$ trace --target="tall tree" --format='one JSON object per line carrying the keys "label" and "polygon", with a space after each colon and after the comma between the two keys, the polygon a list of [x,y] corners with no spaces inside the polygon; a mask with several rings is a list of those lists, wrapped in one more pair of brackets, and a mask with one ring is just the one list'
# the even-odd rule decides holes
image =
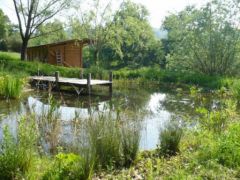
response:
{"label": "tall tree", "polygon": [[169,33],[170,53],[168,57],[168,64],[171,68],[178,69],[189,69],[211,75],[222,75],[231,72],[233,67],[235,67],[237,62],[238,44],[240,39],[239,22],[239,10],[235,3],[235,0],[227,0],[227,2],[219,0],[215,0],[198,9],[190,6],[180,13],[171,15],[164,20],[164,27]]}
{"label": "tall tree", "polygon": [[8,17],[4,14],[4,13],[0,8],[0,50],[7,50],[7,46],[6,41],[7,37],[8,37],[11,26],[11,24]]}
{"label": "tall tree", "polygon": [[21,55],[21,59],[24,60],[26,59],[26,52],[28,44],[29,41],[34,32],[45,22],[50,19],[58,13],[69,5],[70,0],[17,0],[13,0],[18,22],[20,34],[22,40]]}
{"label": "tall tree", "polygon": [[162,46],[161,42],[156,39],[152,28],[147,20],[148,16],[148,12],[144,6],[134,3],[130,1],[126,1],[121,4],[120,8],[114,15],[112,23],[108,25],[110,30],[107,35],[107,40],[104,46],[104,52],[101,54],[106,57],[103,58],[106,61],[117,60],[119,66],[132,66],[130,67],[146,66],[156,64],[160,64],[162,57]]}
{"label": "tall tree", "polygon": [[67,39],[67,33],[65,32],[64,25],[62,22],[56,19],[54,21],[42,24],[36,31],[32,37],[30,41],[30,44],[33,45],[38,45],[47,44],[53,42],[57,42],[62,41]]}
{"label": "tall tree", "polygon": [[105,44],[107,34],[108,34],[109,30],[107,25],[111,22],[113,15],[112,11],[111,10],[112,4],[112,0],[92,0],[90,1],[86,1],[87,4],[81,4],[84,8],[84,6],[88,8],[82,10],[79,6],[78,0],[77,3],[76,7],[77,13],[77,15],[75,19],[78,18],[78,21],[83,28],[79,28],[83,31],[78,32],[81,33],[78,37],[83,37],[83,35],[87,36],[91,41],[90,45],[93,56],[94,65],[99,63],[99,56],[104,44]]}

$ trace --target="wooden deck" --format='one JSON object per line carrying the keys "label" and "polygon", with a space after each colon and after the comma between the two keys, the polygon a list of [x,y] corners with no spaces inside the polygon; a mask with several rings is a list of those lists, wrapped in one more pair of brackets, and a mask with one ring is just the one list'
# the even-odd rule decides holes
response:
{"label": "wooden deck", "polygon": [[[66,84],[80,86],[85,86],[89,85],[87,83],[87,79],[70,78],[59,77],[59,81],[58,82],[59,84],[63,84],[68,85]],[[45,82],[56,82],[56,78],[52,76],[33,76],[29,78],[32,79],[30,80]],[[109,85],[113,83],[111,81],[103,80],[95,80],[91,79],[90,84],[91,85]]]}
{"label": "wooden deck", "polygon": [[91,87],[95,85],[108,86],[109,86],[109,91],[111,94],[112,90],[112,73],[109,74],[109,80],[103,80],[91,79],[91,74],[88,74],[88,78],[87,79],[71,78],[60,77],[58,72],[55,72],[55,76],[31,76],[30,79],[31,82],[40,82],[48,84],[55,84],[57,88],[58,89],[60,90],[61,85],[68,86],[85,87],[88,89],[88,93],[91,94]]}

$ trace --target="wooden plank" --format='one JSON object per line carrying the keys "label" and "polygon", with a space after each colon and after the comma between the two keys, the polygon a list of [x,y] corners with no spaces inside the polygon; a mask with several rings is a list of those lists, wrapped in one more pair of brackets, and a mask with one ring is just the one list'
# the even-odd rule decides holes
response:
{"label": "wooden plank", "polygon": [[[70,78],[59,77],[58,82],[60,84],[66,84],[79,85],[83,85],[87,86],[88,85],[87,80],[87,79]],[[33,76],[29,78],[32,80],[39,81],[52,82],[56,82],[56,78],[52,76]],[[109,85],[113,83],[111,81],[103,80],[97,80],[91,79],[90,84],[91,85]]]}

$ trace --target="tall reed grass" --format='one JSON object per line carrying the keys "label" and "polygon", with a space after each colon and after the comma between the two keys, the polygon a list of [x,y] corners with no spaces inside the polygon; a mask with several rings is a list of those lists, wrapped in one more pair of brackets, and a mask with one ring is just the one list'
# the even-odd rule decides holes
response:
{"label": "tall reed grass", "polygon": [[25,82],[25,80],[21,78],[14,77],[9,75],[5,75],[0,77],[0,96],[2,96],[8,99],[11,98],[19,98],[22,92]]}
{"label": "tall reed grass", "polygon": [[29,170],[33,164],[36,154],[37,150],[37,137],[38,139],[37,128],[36,124],[34,121],[35,119],[31,116],[26,117],[28,116],[21,118],[18,125],[18,131],[16,135],[16,137],[14,137],[14,135],[10,133],[9,129],[7,126],[4,128],[3,139],[1,140],[0,147],[0,179],[24,179],[26,176]]}
{"label": "tall reed grass", "polygon": [[103,168],[106,169],[113,168],[126,167],[130,165],[135,159],[137,155],[139,149],[140,131],[140,125],[135,124],[138,124],[137,119],[134,123],[135,125],[131,124],[131,120],[124,120],[118,118],[113,112],[108,114],[99,114],[95,116],[90,117],[87,121],[86,127],[89,138],[89,142],[90,148],[94,157],[95,164],[95,168],[99,169]]}
{"label": "tall reed grass", "polygon": [[177,155],[177,153],[179,153],[180,140],[181,140],[183,133],[182,129],[177,125],[175,124],[169,124],[160,134],[159,139],[160,143],[158,146],[157,150],[157,154],[160,156],[167,157]]}

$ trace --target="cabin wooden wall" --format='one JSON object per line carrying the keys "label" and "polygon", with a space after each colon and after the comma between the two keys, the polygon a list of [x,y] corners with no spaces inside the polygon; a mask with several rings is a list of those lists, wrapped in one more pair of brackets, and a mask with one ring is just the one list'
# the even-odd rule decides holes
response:
{"label": "cabin wooden wall", "polygon": [[70,43],[65,46],[65,59],[66,65],[68,65],[74,67],[82,67],[82,45],[80,44]]}
{"label": "cabin wooden wall", "polygon": [[62,59],[63,62],[64,60],[64,45],[57,45],[53,46],[49,46],[48,49],[48,63],[50,64],[57,65],[56,55],[57,51],[61,51],[60,52]]}
{"label": "cabin wooden wall", "polygon": [[83,62],[82,61],[82,49],[83,45],[81,43],[69,42],[67,43],[60,44],[54,45],[49,45],[36,47],[28,48],[27,52],[28,60],[39,60],[43,62],[46,62],[53,65],[58,65],[56,55],[57,51],[61,51],[60,52],[62,59],[63,66],[72,67],[82,67]]}
{"label": "cabin wooden wall", "polygon": [[47,47],[43,46],[41,47],[35,47],[27,49],[27,58],[29,61],[38,60],[42,62],[47,62],[48,54],[48,52]]}

